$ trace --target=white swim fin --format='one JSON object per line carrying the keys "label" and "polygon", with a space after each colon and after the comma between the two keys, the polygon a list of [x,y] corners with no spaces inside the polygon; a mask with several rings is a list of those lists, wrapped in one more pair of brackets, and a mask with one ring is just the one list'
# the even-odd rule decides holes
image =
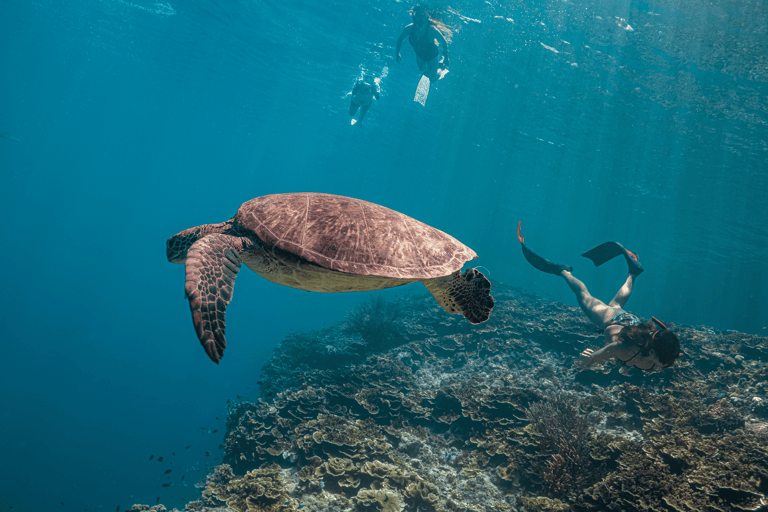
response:
{"label": "white swim fin", "polygon": [[420,80],[414,97],[414,101],[418,102],[422,105],[425,105],[429,92],[430,86],[430,81],[428,77],[422,75]]}

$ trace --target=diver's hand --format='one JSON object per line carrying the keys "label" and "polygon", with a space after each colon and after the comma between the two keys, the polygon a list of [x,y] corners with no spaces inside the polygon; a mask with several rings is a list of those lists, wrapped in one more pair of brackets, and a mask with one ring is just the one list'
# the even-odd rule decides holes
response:
{"label": "diver's hand", "polygon": [[397,63],[401,62],[401,54],[398,52],[397,51],[395,59]]}
{"label": "diver's hand", "polygon": [[594,351],[591,349],[585,349],[581,354],[581,358],[575,361],[574,366],[578,368],[587,368],[592,364]]}

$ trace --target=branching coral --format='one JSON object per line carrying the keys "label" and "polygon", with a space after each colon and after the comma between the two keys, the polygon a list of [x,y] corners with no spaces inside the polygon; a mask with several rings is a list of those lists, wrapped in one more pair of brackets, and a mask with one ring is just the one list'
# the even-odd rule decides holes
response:
{"label": "branching coral", "polygon": [[592,436],[593,426],[591,421],[585,416],[578,413],[576,407],[572,406],[565,395],[557,394],[547,400],[533,404],[525,412],[531,426],[538,434],[538,446],[541,457],[534,462],[537,471],[548,485],[548,491],[554,496],[563,496],[576,493],[591,483],[598,476],[589,456],[589,442]]}
{"label": "branching coral", "polygon": [[543,472],[543,480],[549,483],[549,489],[552,494],[558,496],[562,496],[569,492],[574,487],[575,481],[580,476],[578,472],[584,464],[579,453],[570,446],[567,440],[563,439],[558,453],[552,455],[551,459],[546,462],[546,467]]}
{"label": "branching coral", "polygon": [[375,295],[368,300],[360,303],[350,310],[346,316],[344,327],[346,331],[358,334],[369,343],[383,343],[395,338],[402,339],[403,337],[399,330],[398,319],[402,312],[402,304],[398,302],[387,301],[382,295]]}

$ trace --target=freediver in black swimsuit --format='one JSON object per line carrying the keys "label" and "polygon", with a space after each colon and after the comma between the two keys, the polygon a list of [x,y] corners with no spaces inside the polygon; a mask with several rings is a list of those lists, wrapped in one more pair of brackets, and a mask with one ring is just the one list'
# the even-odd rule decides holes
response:
{"label": "freediver in black swimsuit", "polygon": [[[442,77],[449,64],[448,51],[448,44],[446,38],[438,27],[438,23],[431,19],[426,9],[418,5],[412,12],[413,23],[406,26],[397,40],[396,51],[396,61],[401,62],[400,52],[403,41],[407,37],[416,54],[418,69],[433,82]],[[439,54],[438,44],[442,47],[443,56],[442,63],[438,59]]]}

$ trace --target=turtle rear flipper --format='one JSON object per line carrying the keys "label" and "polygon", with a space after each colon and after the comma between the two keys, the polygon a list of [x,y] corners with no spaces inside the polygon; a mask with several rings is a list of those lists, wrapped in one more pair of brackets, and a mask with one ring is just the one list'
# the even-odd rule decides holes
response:
{"label": "turtle rear flipper", "polygon": [[494,304],[494,300],[490,293],[491,283],[481,272],[473,268],[465,271],[463,276],[459,270],[448,276],[422,281],[425,286],[444,309],[451,314],[461,314],[474,325],[487,321]]}
{"label": "turtle rear flipper", "polygon": [[232,297],[234,282],[241,265],[240,252],[244,243],[244,239],[223,234],[212,234],[204,237],[194,243],[187,252],[185,294],[189,302],[195,329],[198,337],[207,354],[213,362],[218,364],[226,347],[225,334],[225,310]]}

